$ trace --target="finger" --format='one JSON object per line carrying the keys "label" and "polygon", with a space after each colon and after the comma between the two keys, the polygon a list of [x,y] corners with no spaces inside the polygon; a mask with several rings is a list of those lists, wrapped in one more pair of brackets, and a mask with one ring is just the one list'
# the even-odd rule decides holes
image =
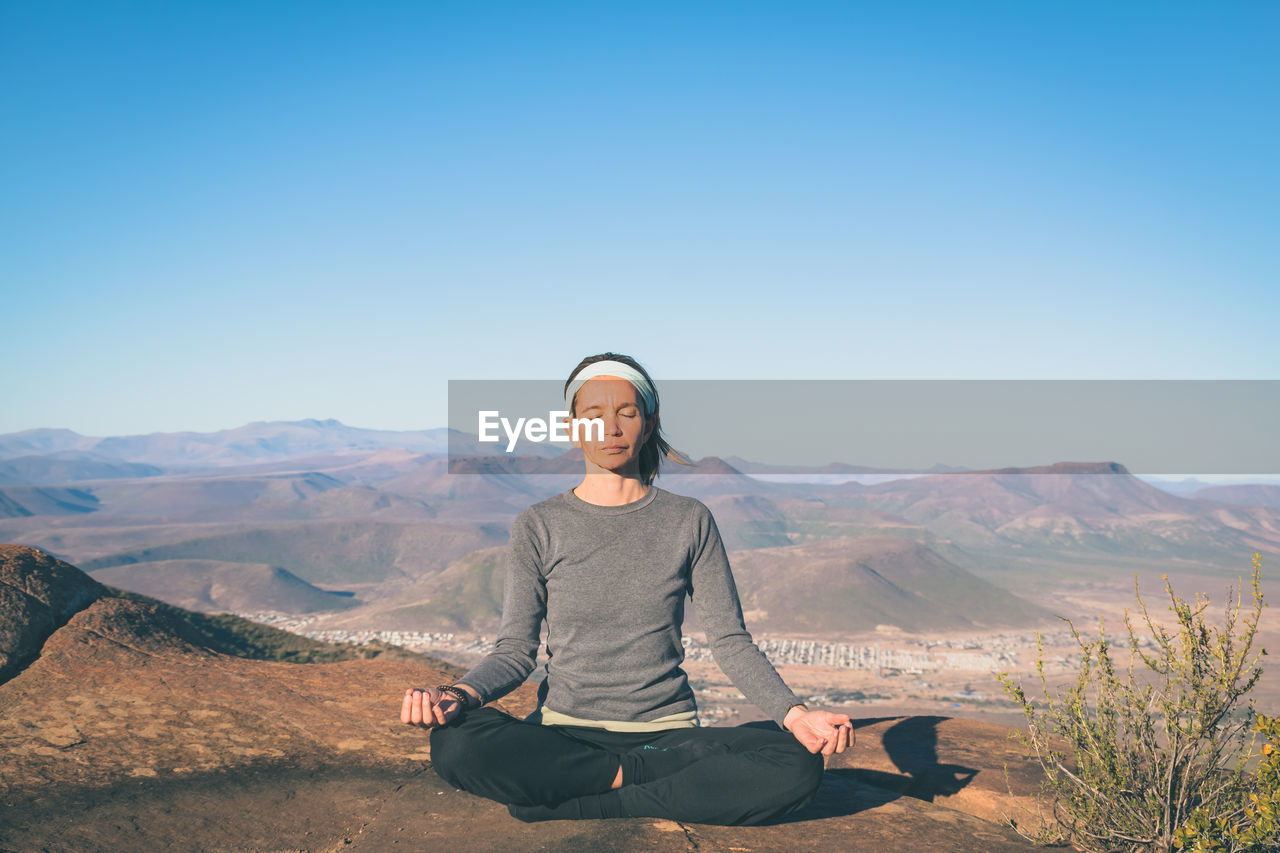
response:
{"label": "finger", "polygon": [[444,724],[441,706],[445,698],[441,694],[432,693],[424,702],[424,721],[427,726],[433,728]]}
{"label": "finger", "polygon": [[441,697],[437,696],[432,696],[424,701],[424,722],[427,727],[432,728],[442,725],[440,713],[441,709]]}
{"label": "finger", "polygon": [[403,724],[411,724],[412,690],[407,690],[403,699],[400,718]]}
{"label": "finger", "polygon": [[435,724],[435,699],[431,698],[431,694],[430,690],[422,690],[422,725],[428,729]]}
{"label": "finger", "polygon": [[424,722],[423,711],[423,694],[419,691],[415,690],[413,694],[411,709],[411,722],[415,725],[420,725]]}
{"label": "finger", "polygon": [[849,735],[848,733],[848,729],[843,726],[837,727],[836,744],[835,753],[841,753],[847,748]]}

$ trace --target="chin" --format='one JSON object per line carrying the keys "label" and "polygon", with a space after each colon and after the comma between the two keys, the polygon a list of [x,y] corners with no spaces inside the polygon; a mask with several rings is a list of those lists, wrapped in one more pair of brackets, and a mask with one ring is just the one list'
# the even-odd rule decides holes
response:
{"label": "chin", "polygon": [[623,470],[634,464],[635,460],[634,457],[630,457],[622,458],[614,456],[604,456],[599,458],[591,458],[591,462],[597,467],[616,473],[622,473]]}

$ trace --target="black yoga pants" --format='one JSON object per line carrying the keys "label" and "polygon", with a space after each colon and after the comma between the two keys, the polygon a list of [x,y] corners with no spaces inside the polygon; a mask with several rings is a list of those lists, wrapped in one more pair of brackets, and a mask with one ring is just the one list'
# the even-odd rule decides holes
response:
{"label": "black yoga pants", "polygon": [[[544,725],[519,720],[491,707],[465,712],[448,725],[430,731],[432,762],[437,774],[457,788],[507,804],[512,815],[527,820],[627,817],[652,817],[707,824],[744,825],[770,821],[802,807],[815,797],[824,769],[822,755],[808,752],[791,734],[774,727],[687,727],[658,732],[614,732],[589,727]],[[610,791],[620,765],[623,771],[623,787]]]}

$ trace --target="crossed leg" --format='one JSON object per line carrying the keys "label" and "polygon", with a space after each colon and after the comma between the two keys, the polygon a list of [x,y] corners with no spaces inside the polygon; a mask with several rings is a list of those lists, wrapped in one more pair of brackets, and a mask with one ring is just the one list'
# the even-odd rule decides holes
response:
{"label": "crossed leg", "polygon": [[430,736],[432,763],[437,774],[458,788],[505,804],[530,805],[558,802],[584,795],[609,791],[618,773],[620,762],[617,755],[565,732],[562,728],[524,722],[493,708],[486,707],[467,712],[446,726],[433,729]]}
{"label": "crossed leg", "polygon": [[[813,798],[822,779],[823,756],[810,753],[785,731],[759,728],[682,728],[653,733],[623,733],[583,727],[545,726],[516,719],[491,708],[482,708],[431,732],[433,764],[440,775],[455,786],[508,805],[510,813],[523,820],[629,817],[658,817],[702,823],[749,824],[768,821],[800,808]],[[621,770],[622,788],[610,790]]]}

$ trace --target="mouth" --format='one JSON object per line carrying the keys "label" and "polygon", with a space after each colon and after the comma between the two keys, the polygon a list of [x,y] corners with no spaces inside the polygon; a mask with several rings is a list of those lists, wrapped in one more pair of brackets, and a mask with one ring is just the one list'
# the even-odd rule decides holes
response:
{"label": "mouth", "polygon": [[626,446],[614,445],[609,445],[601,448],[602,452],[611,453],[616,453],[621,452],[626,449]]}

